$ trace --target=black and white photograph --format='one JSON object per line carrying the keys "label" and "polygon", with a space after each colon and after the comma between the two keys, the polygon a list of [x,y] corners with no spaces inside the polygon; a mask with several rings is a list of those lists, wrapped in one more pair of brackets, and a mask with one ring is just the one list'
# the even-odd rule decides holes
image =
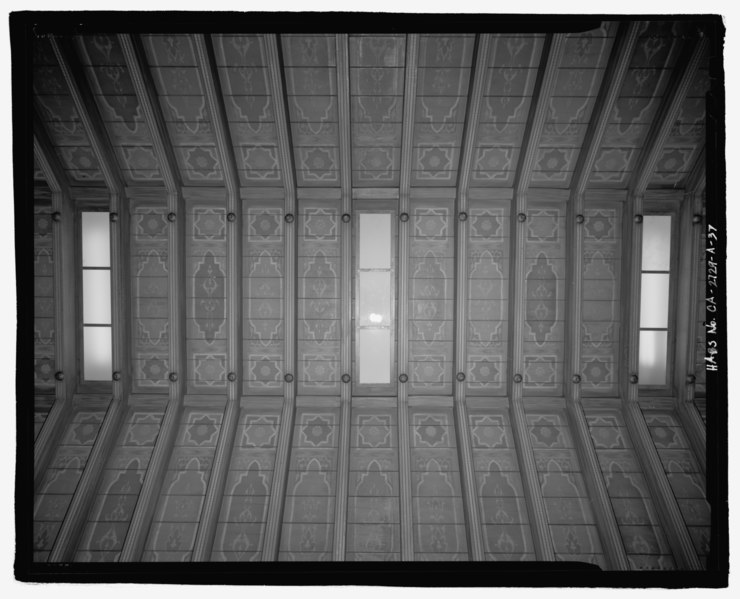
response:
{"label": "black and white photograph", "polygon": [[729,570],[727,261],[725,122],[725,22],[719,14],[559,14],[427,13],[250,12],[271,7],[250,5],[241,12],[14,12],[9,15],[13,108],[12,144],[15,264],[17,307],[15,387],[16,435],[14,577],[21,582],[115,582],[241,585],[727,587]]}

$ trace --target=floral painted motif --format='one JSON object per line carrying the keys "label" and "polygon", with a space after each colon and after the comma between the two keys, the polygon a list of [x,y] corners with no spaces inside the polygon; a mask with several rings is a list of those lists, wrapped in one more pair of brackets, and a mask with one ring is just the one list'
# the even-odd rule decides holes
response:
{"label": "floral painted motif", "polygon": [[415,437],[416,445],[426,447],[446,446],[449,442],[445,418],[435,417],[430,415],[423,419],[419,418],[415,424]]}
{"label": "floral painted motif", "polygon": [[305,419],[301,426],[301,440],[310,446],[317,447],[328,446],[332,444],[334,433],[333,420],[319,415],[315,415],[309,419],[304,415]]}

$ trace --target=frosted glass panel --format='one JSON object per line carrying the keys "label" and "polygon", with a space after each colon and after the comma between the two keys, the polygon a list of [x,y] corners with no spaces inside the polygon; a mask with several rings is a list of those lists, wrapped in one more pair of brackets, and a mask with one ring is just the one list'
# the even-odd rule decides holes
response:
{"label": "frosted glass panel", "polygon": [[642,282],[641,287],[640,328],[667,328],[668,318],[669,280],[669,274],[642,273],[641,278]]}
{"label": "frosted glass panel", "polygon": [[111,381],[112,371],[111,327],[84,327],[84,379],[88,381]]}
{"label": "frosted glass panel", "polygon": [[390,384],[390,329],[359,329],[359,384]]}
{"label": "frosted glass panel", "polygon": [[667,331],[640,331],[639,362],[639,384],[644,385],[665,385],[666,379]]}
{"label": "frosted glass panel", "polygon": [[389,271],[359,271],[360,283],[360,312],[359,316],[360,326],[390,326],[390,317],[391,275]]}
{"label": "frosted glass panel", "polygon": [[83,270],[83,324],[111,324],[111,305],[110,270]]}
{"label": "frosted glass panel", "polygon": [[110,234],[109,213],[105,212],[82,212],[82,251],[83,267],[110,267]]}
{"label": "frosted glass panel", "polygon": [[654,215],[644,217],[643,221],[642,266],[642,270],[659,270],[668,271],[670,268],[670,239],[671,215]]}
{"label": "frosted glass panel", "polygon": [[364,214],[359,214],[360,222],[360,242],[359,269],[391,269],[391,219],[390,214]]}

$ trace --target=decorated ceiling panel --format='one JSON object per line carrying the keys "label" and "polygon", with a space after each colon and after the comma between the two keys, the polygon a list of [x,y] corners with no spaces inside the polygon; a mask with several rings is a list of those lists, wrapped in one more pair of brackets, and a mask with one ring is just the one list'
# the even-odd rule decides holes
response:
{"label": "decorated ceiling panel", "polygon": [[78,40],[77,49],[80,61],[83,65],[100,114],[112,145],[118,166],[127,184],[134,185],[163,183],[159,167],[159,160],[152,147],[151,135],[138,99],[122,49],[116,37],[112,35],[84,36]]}
{"label": "decorated ceiling panel", "polygon": [[590,120],[614,39],[616,23],[607,23],[600,29],[580,34],[569,35],[566,40],[564,53],[556,74],[554,89],[547,103],[547,115],[535,158],[531,181],[531,186],[562,188],[569,187],[575,166]]}
{"label": "decorated ceiling panel", "polygon": [[52,225],[51,206],[38,206],[34,208],[33,264],[34,342],[34,383],[36,393],[50,394],[54,393],[54,382],[57,322],[55,316],[54,297],[55,293],[54,284],[54,230]]}
{"label": "decorated ceiling panel", "polygon": [[226,293],[226,224],[226,209],[212,201],[206,202],[187,202],[186,226],[189,231],[186,247],[186,270],[188,282],[186,292],[186,351],[188,358],[188,389],[195,393],[221,393],[225,391],[227,368],[227,322],[228,300]]}
{"label": "decorated ceiling panel", "polygon": [[287,35],[282,37],[284,72],[289,118],[293,139],[296,182],[298,186],[320,187],[339,187],[340,181],[338,104],[337,99],[336,64],[336,36],[331,35],[317,36],[299,36]]}
{"label": "decorated ceiling panel", "polygon": [[680,107],[678,115],[657,163],[655,172],[649,184],[653,187],[671,188],[684,185],[686,177],[691,171],[700,155],[704,144],[706,112],[705,108],[706,96],[710,86],[708,63],[708,56],[705,54],[699,68],[690,85],[685,98]]}
{"label": "decorated ceiling panel", "polygon": [[170,346],[171,317],[168,310],[170,265],[168,250],[168,224],[166,206],[153,202],[131,202],[131,231],[130,252],[132,311],[132,355],[133,387],[135,391],[156,392],[166,393],[168,388],[167,377],[170,365]]}
{"label": "decorated ceiling panel", "polygon": [[285,240],[282,201],[263,201],[243,202],[242,247],[242,271],[243,357],[242,376],[244,383],[244,393],[248,395],[282,395],[284,391],[282,379],[285,354],[284,337]]}
{"label": "decorated ceiling panel", "polygon": [[523,334],[524,395],[537,396],[563,393],[563,365],[565,329],[565,272],[566,268],[565,221],[565,206],[563,202],[540,202],[530,202],[526,223],[524,279],[525,285]]}
{"label": "decorated ceiling panel", "polygon": [[222,160],[218,153],[211,115],[207,105],[204,87],[193,36],[181,35],[146,35],[143,40],[153,80],[174,149],[175,158],[184,183],[192,185],[209,185],[223,182]]}
{"label": "decorated ceiling panel", "polygon": [[399,186],[400,153],[402,134],[401,116],[403,108],[405,52],[406,36],[350,36],[350,59],[351,133],[353,141],[352,156],[352,182],[355,187],[372,187]]}
{"label": "decorated ceiling panel", "polygon": [[[123,366],[135,403],[113,424],[105,406],[71,410],[36,491],[34,542],[37,562],[49,559],[65,517],[78,517],[78,483],[93,490],[74,549],[74,560],[118,560],[129,533],[141,546],[135,561],[398,560],[535,560],[547,556],[613,567],[615,546],[634,569],[678,566],[650,477],[656,473],[635,442],[619,405],[628,335],[623,323],[628,287],[623,238],[633,224],[623,192],[596,191],[576,214],[566,191],[581,177],[593,188],[628,189],[640,167],[639,157],[656,142],[648,133],[665,110],[671,76],[685,67],[690,25],[644,23],[630,55],[612,55],[625,30],[615,23],[568,36],[553,46],[550,35],[494,34],[487,41],[472,34],[262,35],[146,35],[130,38],[148,89],[134,88],[134,67],[124,39],[109,35],[60,40],[61,54],[97,108],[90,116],[126,185],[123,247],[130,307]],[[372,250],[392,255],[392,270],[406,275],[389,293],[393,316],[392,385],[358,394],[355,344],[361,300],[353,220],[376,206],[399,220]],[[36,146],[57,161],[72,200],[106,196],[104,177],[52,45],[42,38],[34,52],[34,102],[42,134]],[[35,162],[35,389],[39,396],[60,388],[53,375],[64,364],[54,271],[57,226],[43,176],[56,170]],[[705,559],[708,521],[703,474],[672,411],[645,415],[646,424],[697,555]],[[703,151],[708,64],[706,56],[683,98],[649,183],[654,188],[682,187]],[[614,60],[627,71],[605,123],[594,123]],[[568,400],[573,383],[587,406],[580,422],[557,406]],[[587,139],[598,139],[592,173],[575,171]],[[98,436],[102,457],[99,479],[81,475]],[[172,158],[178,175],[173,189],[164,190],[165,161]],[[529,194],[512,189],[520,179],[526,147]],[[155,101],[145,116],[142,90]],[[615,513],[610,534],[603,509]],[[239,189],[228,187],[231,163]]]}
{"label": "decorated ceiling panel", "polygon": [[[194,35],[141,35],[144,54],[142,67],[150,72],[154,93],[178,170],[185,185],[224,186],[223,159],[217,146],[216,125],[204,84],[203,69],[215,69],[217,101],[222,103],[240,187],[284,187],[286,169],[294,170],[296,187],[339,187],[341,168],[348,168],[353,188],[394,188],[400,185],[401,148],[404,141],[411,147],[410,180],[412,187],[456,187],[463,140],[472,135],[469,186],[474,187],[513,187],[529,119],[537,102],[544,108],[544,123],[531,137],[538,140],[526,186],[568,190],[589,128],[595,127],[592,112],[605,86],[604,76],[609,60],[626,62],[627,69],[607,121],[588,179],[589,187],[628,189],[643,148],[653,142],[647,135],[661,109],[675,65],[683,68],[686,47],[697,33],[690,21],[641,22],[631,56],[611,56],[617,35],[624,35],[617,22],[604,22],[600,28],[566,35],[547,98],[541,96],[537,83],[548,63],[549,44],[547,34],[491,34],[486,56],[477,56],[481,46],[474,34],[419,34],[413,111],[404,105],[408,34],[355,34],[348,36],[350,164],[340,164],[337,38],[334,34],[276,35],[278,53],[270,52],[271,37],[265,34],[206,35],[201,53]],[[59,43],[66,60],[79,63],[91,93],[118,168],[127,186],[162,187],[163,156],[154,151],[151,124],[146,122],[119,39],[114,35],[90,35]],[[43,38],[34,47],[34,84],[36,108],[71,185],[104,185],[103,176],[51,43]],[[650,187],[680,188],[694,165],[704,141],[704,97],[709,85],[708,56],[704,56],[657,160]],[[467,122],[476,62],[483,61],[480,103],[475,122]],[[404,113],[414,114],[409,140],[402,140]],[[276,114],[275,93],[285,96],[285,115]],[[276,126],[284,115],[289,129],[281,139]],[[289,164],[281,164],[281,143],[293,156]],[[273,90],[275,69],[281,73],[282,85]]]}
{"label": "decorated ceiling panel", "polygon": [[265,52],[265,41],[263,36],[236,36],[216,35],[212,37],[228,124],[240,184],[244,186],[283,186],[283,166],[279,161],[274,109],[273,91],[270,86],[268,64]]}
{"label": "decorated ceiling panel", "polygon": [[36,111],[53,144],[57,159],[67,175],[68,183],[72,185],[103,184],[103,177],[98,160],[92,149],[88,135],[84,127],[51,44],[48,38],[39,38],[34,45],[33,66],[33,85]]}
{"label": "decorated ceiling panel", "polygon": [[641,149],[649,142],[647,138],[650,127],[658,112],[675,64],[685,43],[684,31],[677,22],[645,22],[639,33],[635,49],[618,98],[614,105],[603,141],[596,158],[589,182],[593,187],[607,187],[626,188],[637,166],[637,162]]}
{"label": "decorated ceiling panel", "polygon": [[513,185],[543,47],[545,35],[533,36],[495,36],[492,41],[485,74],[485,83],[471,166],[470,185],[481,187],[509,187]]}
{"label": "decorated ceiling panel", "polygon": [[456,186],[462,134],[466,117],[467,101],[475,38],[469,35],[436,36],[421,36],[420,40],[414,128],[411,165],[411,186]]}

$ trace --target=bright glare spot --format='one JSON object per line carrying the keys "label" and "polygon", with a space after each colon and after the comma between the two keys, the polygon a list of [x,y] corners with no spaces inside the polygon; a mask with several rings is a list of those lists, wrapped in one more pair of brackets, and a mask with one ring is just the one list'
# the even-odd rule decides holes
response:
{"label": "bright glare spot", "polygon": [[371,322],[376,324],[382,322],[383,318],[380,314],[371,313],[369,316],[369,319]]}

